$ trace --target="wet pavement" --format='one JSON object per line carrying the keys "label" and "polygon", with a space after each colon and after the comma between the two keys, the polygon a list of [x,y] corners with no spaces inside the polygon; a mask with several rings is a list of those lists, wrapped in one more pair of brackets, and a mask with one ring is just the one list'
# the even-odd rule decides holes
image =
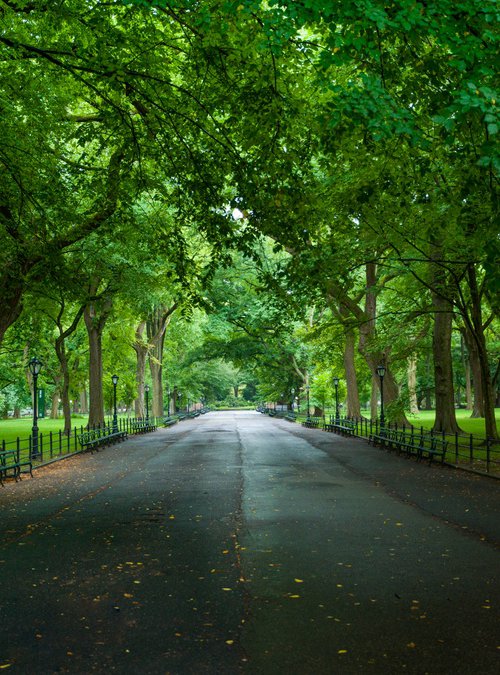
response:
{"label": "wet pavement", "polygon": [[439,466],[432,467],[368,446],[365,441],[341,437],[249,412],[214,412],[94,453],[73,457],[35,472],[35,477],[0,489],[0,668],[10,673],[104,673],[298,675],[369,673],[500,673],[499,586],[500,482]]}

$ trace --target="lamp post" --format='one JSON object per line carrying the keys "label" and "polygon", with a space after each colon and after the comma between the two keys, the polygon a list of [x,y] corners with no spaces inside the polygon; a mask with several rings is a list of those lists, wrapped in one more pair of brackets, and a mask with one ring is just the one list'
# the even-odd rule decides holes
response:
{"label": "lamp post", "polygon": [[112,376],[113,390],[113,423],[112,421],[113,432],[118,432],[117,411],[117,398],[116,393],[117,383],[119,378],[116,374]]}
{"label": "lamp post", "polygon": [[145,387],[146,407],[146,422],[149,422],[149,394],[150,388],[148,384],[146,384]]}
{"label": "lamp post", "polygon": [[385,425],[384,406],[383,382],[386,370],[385,365],[381,364],[377,366],[376,371],[380,379],[380,396],[381,404],[380,421],[380,425],[382,429]]}
{"label": "lamp post", "polygon": [[335,389],[335,423],[338,423],[339,419],[339,414],[338,393],[339,378],[335,377],[333,378],[333,382]]}
{"label": "lamp post", "polygon": [[292,413],[294,409],[294,402],[295,388],[292,387],[291,390],[291,395],[292,399],[291,401]]}
{"label": "lamp post", "polygon": [[38,397],[37,380],[42,366],[42,362],[37,357],[33,357],[29,362],[29,367],[33,380],[33,416],[32,439],[32,458],[36,457],[40,454],[38,450],[38,427],[37,423],[38,415],[38,411],[37,407]]}
{"label": "lamp post", "polygon": [[169,385],[167,388],[167,416],[170,416],[170,409],[171,411],[170,405],[170,401],[171,391]]}
{"label": "lamp post", "polygon": [[311,418],[310,417],[310,386],[308,385],[306,385],[306,389],[307,405],[307,419]]}

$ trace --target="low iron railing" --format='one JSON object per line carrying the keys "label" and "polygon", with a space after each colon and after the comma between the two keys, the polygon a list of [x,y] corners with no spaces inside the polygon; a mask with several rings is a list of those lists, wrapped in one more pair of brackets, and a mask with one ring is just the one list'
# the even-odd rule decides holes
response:
{"label": "low iron railing", "polygon": [[[385,428],[403,432],[408,435],[438,437],[448,442],[448,447],[446,455],[446,463],[451,464],[477,472],[491,474],[500,474],[500,442],[494,439],[477,437],[472,434],[463,434],[456,432],[452,435],[427,429],[422,426],[418,427],[414,426],[387,422]],[[380,419],[354,418],[340,418],[340,422],[347,421],[354,423],[355,427],[354,435],[367,438],[373,434],[378,434],[380,427]],[[331,424],[336,419],[332,415]]]}

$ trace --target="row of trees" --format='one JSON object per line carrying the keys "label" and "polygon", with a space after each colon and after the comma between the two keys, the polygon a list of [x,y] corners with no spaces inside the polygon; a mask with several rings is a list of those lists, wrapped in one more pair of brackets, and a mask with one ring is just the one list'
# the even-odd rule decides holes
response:
{"label": "row of trees", "polygon": [[[499,288],[498,175],[498,110],[495,85],[498,38],[495,2],[399,1],[386,6],[371,0],[362,2],[217,2],[93,3],[69,0],[63,4],[3,2],[0,47],[2,125],[0,209],[1,257],[0,339],[10,354],[44,349],[45,322],[52,321],[57,362],[53,373],[68,420],[71,380],[84,382],[80,367],[88,362],[90,421],[98,424],[104,416],[103,374],[108,356],[124,363],[135,353],[135,382],[129,383],[141,414],[148,358],[156,413],[164,403],[163,367],[171,324],[200,310],[216,312],[199,330],[210,329],[196,357],[224,356],[241,368],[253,363],[263,384],[279,363],[283,368],[280,390],[308,386],[314,363],[317,383],[332,365],[345,367],[348,411],[357,415],[364,376],[376,387],[375,366],[386,364],[385,395],[394,418],[405,417],[401,383],[432,355],[437,430],[456,431],[452,339],[459,331],[472,369],[477,412],[484,413],[487,435],[497,438],[494,408],[498,379]],[[243,290],[228,299],[227,269],[236,261],[239,276],[252,288],[251,311],[241,306]]]}

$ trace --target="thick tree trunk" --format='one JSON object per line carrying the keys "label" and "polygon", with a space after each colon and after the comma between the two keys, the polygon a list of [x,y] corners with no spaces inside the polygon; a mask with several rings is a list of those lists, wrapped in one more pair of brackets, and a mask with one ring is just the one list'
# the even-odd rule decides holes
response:
{"label": "thick tree trunk", "polygon": [[409,403],[410,413],[416,416],[419,412],[417,397],[417,354],[412,354],[408,359],[407,376],[409,399]]}
{"label": "thick tree trunk", "polygon": [[144,396],[145,392],[144,388],[145,380],[145,371],[148,348],[148,344],[144,341],[143,336],[146,326],[146,322],[142,321],[138,326],[135,333],[135,342],[133,343],[133,347],[136,353],[136,378],[137,396],[134,403],[135,409],[135,416],[139,418],[145,417],[145,409]]}
{"label": "thick tree trunk", "polygon": [[432,410],[432,398],[431,377],[432,363],[431,354],[427,353],[426,362],[426,373],[425,400],[424,406],[426,410]]}
{"label": "thick tree trunk", "polygon": [[477,282],[476,269],[473,264],[468,264],[468,273],[469,285],[471,293],[471,313],[473,333],[474,338],[477,349],[481,372],[482,394],[486,433],[488,438],[498,439],[498,434],[495,415],[493,390],[487,349],[482,318],[481,298]]}
{"label": "thick tree trunk", "polygon": [[98,327],[93,325],[91,311],[86,309],[84,314],[85,322],[87,329],[89,345],[89,392],[90,402],[88,423],[89,427],[104,426],[104,406],[102,384],[103,371],[102,360],[102,334]]}
{"label": "thick tree trunk", "polygon": [[372,372],[371,383],[370,411],[370,416],[372,420],[378,419],[378,397],[379,393],[378,376]]}
{"label": "thick tree trunk", "polygon": [[163,355],[166,332],[167,327],[170,322],[172,316],[178,305],[175,303],[169,308],[162,306],[156,307],[147,320],[147,333],[150,351],[149,356],[149,360],[153,389],[153,415],[158,416],[163,416]]}
{"label": "thick tree trunk", "polygon": [[478,350],[476,342],[468,327],[466,326],[463,333],[465,338],[469,357],[470,368],[472,376],[473,402],[471,417],[474,418],[483,418],[485,415],[483,397],[482,392],[483,388],[482,373]]}
{"label": "thick tree trunk", "polygon": [[456,420],[454,397],[453,376],[451,348],[452,326],[452,307],[449,301],[437,293],[433,293],[433,303],[435,314],[434,320],[433,343],[434,371],[436,407],[436,416],[433,431],[452,433],[461,432]]}
{"label": "thick tree trunk", "polygon": [[156,358],[152,358],[150,353],[149,358],[150,371],[152,382],[152,415],[158,417],[163,416],[163,395],[162,390],[163,386],[162,381],[162,364],[158,362]]}
{"label": "thick tree trunk", "polygon": [[[347,409],[346,413],[348,418],[361,418],[361,412],[355,363],[355,347],[356,337],[354,329],[345,324],[346,328],[345,333],[345,341],[343,359],[347,389]],[[347,309],[342,307],[339,311],[343,314],[347,313]]]}
{"label": "thick tree trunk", "polygon": [[360,334],[358,350],[364,357],[372,373],[376,377],[377,386],[380,386],[380,379],[376,374],[377,365],[384,363],[386,369],[383,381],[384,393],[384,418],[401,423],[409,424],[404,414],[391,414],[390,405],[399,399],[399,388],[390,369],[388,355],[389,349],[384,352],[373,349],[376,330],[375,326],[376,316],[376,277],[377,271],[375,263],[367,263],[366,268],[366,288],[365,315],[367,320],[363,321],[359,328]]}
{"label": "thick tree trunk", "polygon": [[83,414],[87,414],[88,412],[88,404],[87,393],[86,389],[82,389],[79,394],[80,408],[81,413]]}
{"label": "thick tree trunk", "polygon": [[21,313],[22,309],[22,298],[24,291],[24,282],[21,280],[24,276],[21,270],[17,268],[15,279],[11,275],[5,274],[0,277],[0,288],[2,288],[2,292],[0,295],[0,344],[8,328],[17,320]]}
{"label": "thick tree trunk", "polygon": [[52,395],[51,405],[51,409],[50,418],[53,419],[57,419],[58,417],[59,401],[60,392],[56,389]]}
{"label": "thick tree trunk", "polygon": [[472,410],[472,397],[471,374],[470,359],[465,347],[465,341],[464,336],[462,331],[461,340],[461,350],[462,360],[464,371],[465,388],[466,402],[466,410]]}
{"label": "thick tree trunk", "polygon": [[[104,404],[102,384],[103,373],[102,354],[102,336],[105,325],[112,308],[112,296],[105,296],[86,305],[83,315],[87,330],[89,345],[89,396],[90,400],[88,424],[90,427],[97,426],[104,426],[105,422],[104,411]],[[97,277],[91,281],[88,291],[90,297],[96,297],[100,281]]]}
{"label": "thick tree trunk", "polygon": [[84,306],[81,306],[76,313],[70,326],[65,331],[62,322],[65,309],[65,304],[62,300],[59,313],[56,322],[59,334],[55,342],[55,349],[59,362],[62,379],[62,383],[60,389],[64,420],[64,434],[68,436],[71,434],[71,412],[69,396],[70,384],[70,379],[69,366],[66,352],[65,341],[77,328],[84,310]]}

